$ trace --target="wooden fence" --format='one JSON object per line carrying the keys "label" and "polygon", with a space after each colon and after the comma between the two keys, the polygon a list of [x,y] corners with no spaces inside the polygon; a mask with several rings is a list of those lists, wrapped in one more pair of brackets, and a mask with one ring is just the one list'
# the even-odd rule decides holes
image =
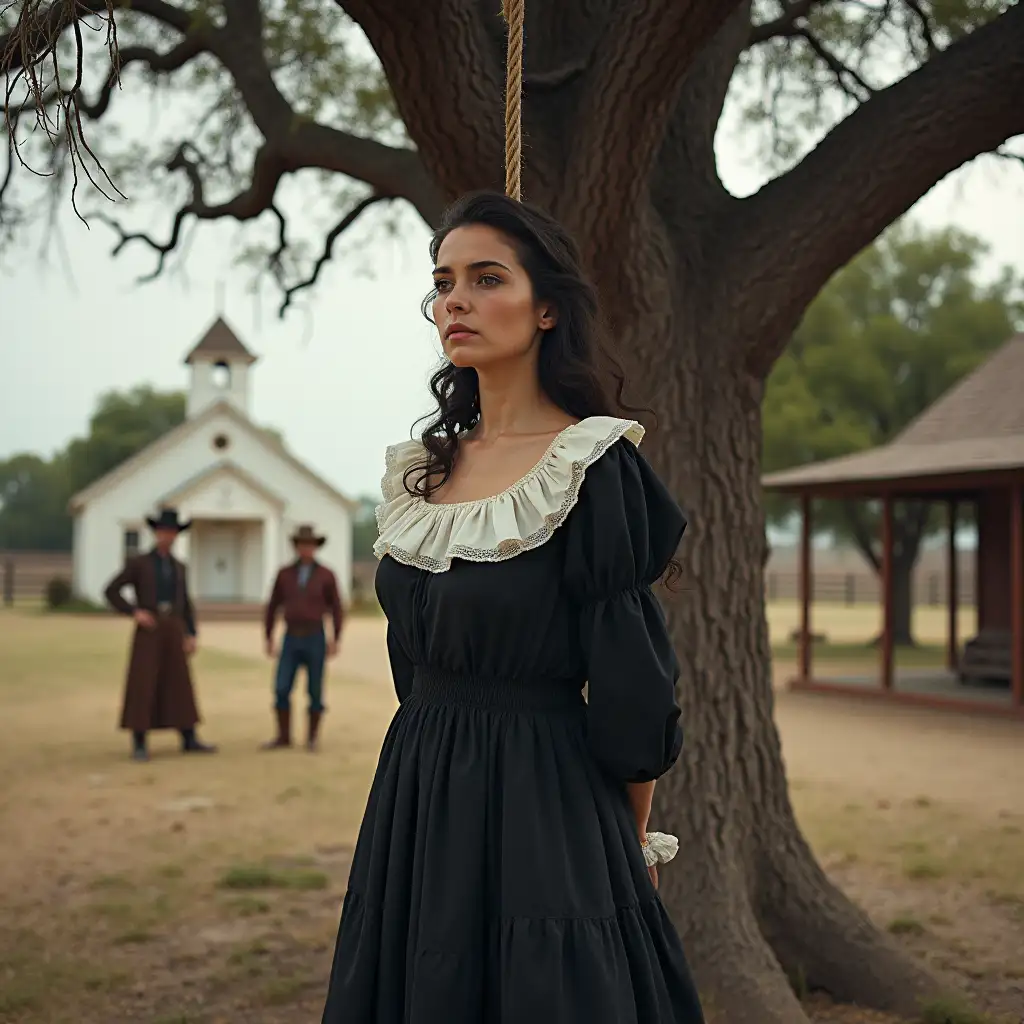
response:
{"label": "wooden fence", "polygon": [[[69,553],[29,552],[0,552],[0,598],[5,605],[42,600],[49,580],[58,577],[71,581],[72,559]],[[844,604],[879,604],[880,587],[877,575],[866,571],[822,571],[813,575],[813,598],[816,602]],[[947,602],[947,574],[927,567],[914,573],[914,604],[928,606],[944,606]],[[766,577],[766,598],[770,601],[796,601],[799,596],[799,574],[787,569],[772,569],[770,565]],[[371,597],[376,564],[357,561],[353,568],[354,588],[359,596]],[[960,570],[958,602],[961,606],[973,606],[975,599],[974,573]]]}
{"label": "wooden fence", "polygon": [[[812,600],[816,602],[847,605],[864,604],[878,605],[881,601],[880,579],[874,574],[850,572],[824,572],[812,574]],[[945,606],[948,602],[948,579],[946,573],[935,571],[914,573],[912,586],[913,602],[916,606]],[[769,571],[766,575],[766,597],[768,601],[795,601],[799,599],[799,576],[797,572]],[[975,581],[973,574],[958,580],[958,605],[965,607],[973,606],[975,601]]]}
{"label": "wooden fence", "polygon": [[43,599],[48,583],[55,578],[63,578],[70,583],[72,576],[72,558],[70,554],[61,552],[0,551],[0,600],[8,606],[18,603],[33,603]]}

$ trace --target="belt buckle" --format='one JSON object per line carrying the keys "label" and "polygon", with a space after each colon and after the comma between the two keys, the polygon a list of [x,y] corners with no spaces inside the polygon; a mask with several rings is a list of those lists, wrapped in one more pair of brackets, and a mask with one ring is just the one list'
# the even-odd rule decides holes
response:
{"label": "belt buckle", "polygon": [[170,614],[173,610],[173,604],[170,602],[159,602],[157,605],[157,610],[158,614],[165,615]]}

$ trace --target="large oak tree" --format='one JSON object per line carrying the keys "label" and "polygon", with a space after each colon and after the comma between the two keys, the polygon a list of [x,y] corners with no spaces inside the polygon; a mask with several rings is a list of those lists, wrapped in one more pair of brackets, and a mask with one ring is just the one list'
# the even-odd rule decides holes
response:
{"label": "large oak tree", "polygon": [[[763,600],[764,516],[759,483],[763,383],[809,303],[830,277],[946,174],[1024,131],[1024,6],[998,0],[527,0],[524,194],[552,210],[576,232],[596,278],[634,396],[656,408],[661,425],[649,440],[649,454],[692,517],[682,552],[687,585],[669,613],[683,667],[680,692],[689,740],[680,766],[657,788],[656,821],[681,835],[683,860],[664,876],[663,891],[716,1020],[775,1024],[806,1020],[789,978],[849,1001],[911,1013],[938,983],[904,955],[827,879],[794,822],[772,709],[769,646]],[[187,194],[168,231],[156,241],[119,227],[121,244],[152,245],[161,261],[181,243],[183,224],[226,217],[273,226],[267,264],[286,292],[316,275],[292,249],[283,199],[295,177],[316,169],[354,197],[326,238],[325,257],[344,229],[379,200],[402,199],[433,224],[447,200],[470,188],[503,185],[503,78],[505,34],[497,0],[109,0],[109,16],[119,26],[120,64],[183,86],[181,104],[211,98],[169,154],[155,151],[160,131],[121,151],[103,132],[117,79],[86,41],[82,75],[75,66],[82,25],[104,19],[108,0],[16,0],[21,19],[0,42],[8,66],[35,71],[36,97],[9,99],[20,136],[59,174],[69,174],[68,146],[88,169],[81,128],[120,186],[160,157]],[[737,71],[783,102],[765,108],[789,168],[747,198],[730,195],[719,176],[713,142]],[[18,163],[0,178],[6,230],[17,230],[32,213]],[[346,31],[346,17],[359,25],[387,77],[388,93]],[[822,118],[829,130],[806,152],[797,126]],[[44,101],[55,143],[40,130],[32,99]],[[57,50],[63,75],[58,85],[46,56]],[[388,120],[390,95],[403,128]]]}

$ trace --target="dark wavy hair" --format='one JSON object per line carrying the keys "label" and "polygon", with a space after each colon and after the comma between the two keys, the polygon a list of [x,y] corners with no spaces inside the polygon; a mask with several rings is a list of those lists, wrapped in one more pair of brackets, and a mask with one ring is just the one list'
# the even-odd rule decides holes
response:
{"label": "dark wavy hair", "polygon": [[[576,419],[602,415],[634,414],[651,410],[634,408],[623,402],[624,374],[604,343],[596,290],[583,272],[581,255],[573,238],[553,217],[537,207],[489,190],[466,194],[447,209],[429,244],[431,260],[436,264],[440,246],[451,231],[463,226],[484,224],[507,237],[530,279],[536,300],[552,304],[558,312],[556,324],[543,335],[537,368],[541,387],[554,404]],[[410,493],[427,498],[450,478],[457,455],[460,435],[476,426],[480,417],[479,383],[475,368],[457,367],[446,358],[430,378],[429,388],[437,404],[437,412],[426,415],[421,437],[428,458],[405,471],[404,485]],[[438,291],[432,289],[422,302],[422,314],[431,322],[430,310]],[[679,575],[674,559],[664,577],[667,582]]]}

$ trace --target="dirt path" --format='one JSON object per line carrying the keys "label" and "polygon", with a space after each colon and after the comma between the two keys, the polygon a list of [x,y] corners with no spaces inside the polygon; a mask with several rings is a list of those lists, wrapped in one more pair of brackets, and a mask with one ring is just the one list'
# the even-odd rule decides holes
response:
{"label": "dirt path", "polygon": [[[894,800],[927,797],[967,805],[985,813],[1024,812],[1024,732],[1018,723],[973,716],[864,702],[848,698],[779,692],[776,713],[790,780],[832,784]],[[382,703],[393,701],[385,641],[386,622],[379,618],[352,619],[346,627],[341,653],[333,672],[379,683]],[[204,628],[204,644],[234,653],[262,658],[259,626],[255,624],[213,623]]]}

